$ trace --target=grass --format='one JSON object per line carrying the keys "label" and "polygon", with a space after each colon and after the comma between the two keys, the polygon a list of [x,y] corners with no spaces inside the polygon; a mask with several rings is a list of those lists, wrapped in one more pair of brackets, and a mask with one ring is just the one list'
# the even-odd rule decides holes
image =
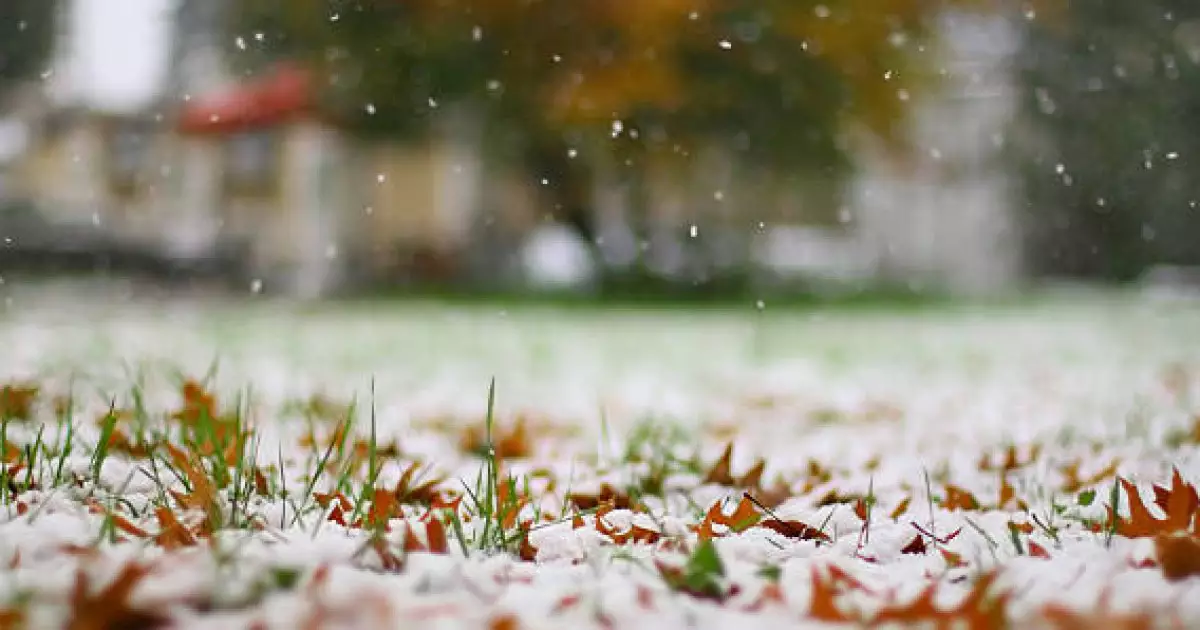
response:
{"label": "grass", "polygon": [[[18,583],[58,563],[72,571],[90,570],[80,558],[157,558],[163,572],[201,560],[219,581],[172,604],[193,614],[236,611],[251,623],[268,600],[282,598],[307,611],[326,571],[388,572],[393,581],[373,583],[402,607],[454,594],[495,615],[494,592],[531,580],[529,591],[563,600],[531,606],[575,628],[621,612],[586,594],[589,588],[627,589],[631,610],[669,620],[669,609],[704,615],[698,601],[753,620],[757,610],[868,623],[850,602],[879,595],[853,584],[857,574],[885,581],[889,592],[918,587],[960,591],[1037,548],[1048,549],[1047,574],[1082,546],[1114,563],[1106,570],[1112,579],[1133,579],[1118,567],[1133,535],[1165,526],[1129,523],[1131,504],[1117,477],[1179,462],[1194,445],[1194,392],[1185,389],[1170,399],[1157,390],[1083,389],[1087,407],[1061,390],[1083,378],[1067,372],[1021,382],[1039,356],[1101,378],[1094,341],[1111,332],[1101,317],[1073,365],[1049,342],[1027,355],[1010,338],[1049,340],[1007,323],[975,343],[998,363],[968,378],[945,359],[977,323],[971,319],[959,329],[922,326],[920,316],[909,312],[893,322],[887,335],[860,319],[813,323],[801,318],[792,337],[774,338],[783,328],[765,330],[765,347],[779,354],[807,348],[814,373],[789,372],[785,391],[799,396],[714,407],[713,418],[640,414],[608,405],[592,426],[565,433],[557,420],[522,415],[519,387],[501,393],[492,377],[479,412],[425,422],[397,423],[394,401],[410,395],[394,381],[370,381],[367,397],[306,394],[272,402],[244,383],[223,384],[214,362],[198,369],[196,377],[139,367],[126,370],[129,383],[122,391],[71,381],[11,382],[0,395],[0,554],[8,553],[3,528],[38,525],[31,549],[62,549],[51,563],[30,551],[11,571]],[[565,318],[531,320],[572,347],[600,347],[628,366],[675,351],[669,362],[688,378],[751,369],[728,357],[737,344],[684,318],[674,328],[630,332],[634,340],[586,341],[603,329]],[[979,383],[997,387],[1000,396],[1058,395],[1043,428],[958,427],[945,418],[1001,417],[1014,426],[1023,418],[979,408]],[[79,614],[66,589],[47,593],[19,583],[0,595],[0,614]],[[994,506],[995,471],[963,465],[1037,443],[1042,449],[1036,458],[1017,457],[1002,474],[1034,509]],[[429,370],[418,345],[395,342],[458,332],[453,324],[433,323],[374,341],[393,360]],[[1147,358],[1113,367],[1126,385],[1175,360],[1178,344],[1167,337],[1141,348]],[[848,390],[853,396],[911,395],[905,414],[878,418],[835,405]],[[522,359],[499,336],[478,348],[456,391],[468,390],[477,372]],[[831,348],[871,354],[875,366],[907,365],[897,388],[853,368],[863,355],[834,371]],[[722,420],[736,427],[730,452],[769,464],[765,473],[737,457],[723,463],[704,455],[722,445],[709,430]],[[840,596],[794,611],[774,598],[823,585]],[[1138,430],[1105,432],[1073,420],[1096,407],[1116,429],[1136,410]],[[929,356],[892,364],[905,348],[936,344],[941,370],[923,369]],[[908,621],[941,622],[899,600],[872,601]],[[949,388],[964,404],[942,418],[929,400]],[[323,550],[335,559],[298,563],[283,550]],[[54,539],[64,520],[87,534],[86,543]],[[979,497],[951,507],[946,489],[951,484]],[[1056,315],[1051,331],[1078,331],[1078,323]],[[351,342],[356,327],[347,326],[328,348]],[[1122,443],[1129,434],[1152,447],[1138,450]],[[776,503],[758,499],[777,487],[785,494]],[[821,559],[835,559],[846,575],[831,573]],[[969,609],[950,609],[954,621],[972,619]],[[373,587],[362,586],[359,609],[365,610]],[[570,617],[574,597],[588,619]],[[1112,395],[1111,406],[1095,407],[1096,399]],[[736,404],[742,381],[729,386]],[[349,541],[356,553],[334,553]],[[1119,455],[1123,467],[1103,468]],[[580,378],[593,378],[579,360]],[[1180,331],[1193,322],[1172,319]],[[482,442],[463,439],[478,430]]]}

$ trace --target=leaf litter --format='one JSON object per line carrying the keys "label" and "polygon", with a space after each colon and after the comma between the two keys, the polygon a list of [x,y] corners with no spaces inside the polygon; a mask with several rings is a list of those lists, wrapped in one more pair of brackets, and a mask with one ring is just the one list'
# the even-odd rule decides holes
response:
{"label": "leaf litter", "polygon": [[[1128,389],[1107,403],[1112,424],[1080,425],[1072,418],[1121,388],[1078,387],[1070,379],[1027,375],[1024,364],[1002,363],[1007,381],[970,380],[951,373],[929,376],[926,384],[813,377],[809,393],[853,381],[871,405],[886,404],[902,420],[875,424],[786,422],[806,416],[803,394],[776,397],[791,402],[759,407],[716,445],[703,431],[643,431],[641,412],[606,413],[597,431],[556,420],[553,403],[540,413],[493,410],[491,402],[473,417],[450,405],[423,418],[420,405],[382,419],[383,400],[339,399],[323,390],[295,400],[264,401],[203,376],[139,385],[93,399],[54,380],[14,379],[0,389],[0,506],[0,557],[12,559],[0,593],[0,627],[141,628],[204,626],[209,616],[250,628],[382,627],[440,620],[463,627],[724,627],[729,625],[975,628],[1185,627],[1200,621],[1200,608],[1184,595],[1200,578],[1200,511],[1196,424],[1200,369],[1172,360],[1170,388]],[[1024,425],[975,401],[1004,394],[1038,416]],[[627,443],[598,455],[589,435]],[[1129,364],[1112,364],[1112,383],[1128,383]],[[1167,344],[1144,363],[1145,374],[1160,369]],[[1116,434],[1122,415],[1137,412],[1141,423]],[[675,412],[650,422],[686,422]],[[97,578],[97,566],[109,567],[110,579]],[[818,399],[817,410],[838,407]]]}

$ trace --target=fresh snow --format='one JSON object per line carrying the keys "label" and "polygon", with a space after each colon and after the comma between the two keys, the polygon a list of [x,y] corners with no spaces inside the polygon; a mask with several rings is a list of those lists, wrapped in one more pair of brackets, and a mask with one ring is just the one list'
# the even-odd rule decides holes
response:
{"label": "fresh snow", "polygon": [[[518,415],[527,418],[532,456],[504,462],[507,473],[531,473],[531,492],[544,510],[558,515],[566,492],[597,493],[605,481],[619,488],[646,471],[623,460],[627,444],[648,425],[681,435],[667,447],[712,465],[732,439],[734,476],[765,458],[764,484],[782,477],[795,495],[774,509],[778,517],[823,528],[831,543],[793,540],[759,527],[713,539],[729,581],[741,590],[720,604],[669,590],[653,562],[679,565],[686,557],[656,544],[613,544],[588,515],[581,529],[568,519],[533,529],[536,562],[505,554],[463,553],[450,532],[449,554],[410,553],[400,573],[381,572],[378,555],[360,552],[367,535],[311,512],[291,526],[294,510],[280,501],[255,496],[247,510],[268,524],[263,531],[227,530],[196,546],[168,552],[136,537],[71,554],[65,548],[93,546],[105,519],[84,504],[89,493],[111,509],[139,514],[159,500],[145,463],[114,454],[104,463],[98,484],[25,491],[0,515],[0,607],[26,600],[30,627],[56,627],[69,615],[67,601],[81,569],[97,591],[133,559],[153,561],[153,575],[133,593],[138,606],[169,611],[180,628],[300,628],[319,616],[327,627],[539,628],[822,627],[810,615],[814,572],[838,566],[871,590],[905,602],[936,582],[939,604],[953,607],[980,574],[999,568],[998,586],[1014,593],[1007,613],[1019,623],[1052,602],[1077,610],[1149,611],[1159,618],[1200,624],[1196,579],[1168,583],[1153,563],[1154,542],[1086,531],[1085,520],[1104,521],[1114,477],[1097,482],[1091,505],[1062,490],[1064,466],[1078,461],[1083,478],[1117,460],[1117,474],[1137,483],[1148,505],[1176,467],[1188,483],[1200,480],[1196,445],[1182,438],[1200,413],[1200,309],[1192,302],[1146,302],[1130,296],[1040,300],[1017,306],[965,306],[903,311],[860,310],[620,311],[598,312],[375,304],[317,306],[257,301],[109,298],[69,286],[66,291],[8,289],[9,306],[0,328],[6,378],[40,383],[45,395],[74,392],[78,444],[96,444],[100,430],[95,421],[110,405],[129,406],[132,385],[141,382],[147,408],[158,414],[179,407],[174,371],[197,377],[216,364],[216,393],[223,403],[248,395],[257,431],[257,461],[266,467],[282,455],[290,493],[303,492],[306,425],[294,405],[317,394],[374,411],[378,444],[397,443],[405,459],[384,461],[378,486],[393,487],[408,461],[423,461],[458,490],[472,483],[484,461],[459,449],[459,433],[482,425],[490,379],[495,378],[497,431],[509,430]],[[694,525],[714,501],[737,505],[742,490],[703,482],[703,472],[675,471],[665,479],[666,497],[646,497],[649,515],[617,508],[603,517],[615,532],[637,525],[695,544]],[[1048,559],[1019,554],[1007,524],[1029,522],[1024,510],[996,506],[1000,476],[979,468],[982,455],[1000,461],[1009,445],[1023,459],[1038,445],[1037,457],[1006,475],[1018,500],[1059,532],[1057,542],[1040,529],[1019,538],[1045,548]],[[828,491],[875,496],[867,542],[851,504],[816,505]],[[927,554],[900,553],[918,535],[914,524],[940,537],[962,529],[944,548],[964,561],[955,567],[930,543]],[[943,497],[946,480],[974,494],[985,508],[964,512],[933,504],[925,489]],[[838,605],[870,614],[884,604],[864,591],[845,592]],[[21,445],[35,441],[38,423],[12,422],[6,440]],[[274,572],[297,571],[297,584],[254,597]],[[802,494],[811,459],[832,475]],[[777,567],[779,600],[760,601],[769,587],[762,567]],[[79,476],[90,476],[90,449],[66,461]],[[48,404],[41,407],[46,442],[53,442],[57,425]],[[388,539],[397,546],[407,528],[397,518]],[[417,524],[424,510],[405,505],[406,523]],[[360,438],[368,432],[364,411],[355,427]],[[153,534],[156,520],[130,518]],[[889,514],[906,498],[910,506],[895,519]],[[465,522],[468,537],[483,525]]]}

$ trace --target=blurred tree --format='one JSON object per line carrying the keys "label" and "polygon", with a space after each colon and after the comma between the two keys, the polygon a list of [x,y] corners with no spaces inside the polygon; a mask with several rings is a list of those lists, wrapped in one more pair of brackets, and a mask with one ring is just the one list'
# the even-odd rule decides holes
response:
{"label": "blurred tree", "polygon": [[1200,137],[1194,132],[1200,124],[1200,4],[1186,0],[1148,0],[1141,2],[1083,0],[1064,4],[1056,17],[1026,20],[1026,39],[1019,56],[1021,101],[1020,126],[1012,145],[1028,210],[1030,257],[1038,271],[1053,274],[1130,278],[1155,263],[1200,264]]}
{"label": "blurred tree", "polygon": [[522,161],[534,181],[546,179],[547,209],[577,226],[590,239],[596,235],[589,193],[598,162],[608,163],[636,188],[650,163],[665,170],[687,166],[701,150],[719,146],[737,156],[738,169],[817,172],[835,188],[852,166],[846,131],[863,129],[895,149],[904,149],[903,120],[910,96],[922,87],[918,66],[936,59],[928,53],[929,19],[942,7],[983,4],[985,0],[431,0],[245,0],[236,4],[230,28],[254,46],[233,58],[251,67],[279,57],[299,58],[322,68],[330,83],[330,105],[345,114],[353,127],[373,136],[418,138],[436,129],[448,110],[469,112],[483,120],[488,147]]}
{"label": "blurred tree", "polygon": [[54,0],[3,0],[0,4],[0,99],[22,82],[36,76],[45,69],[45,65],[52,50],[57,30],[57,8],[59,3]]}

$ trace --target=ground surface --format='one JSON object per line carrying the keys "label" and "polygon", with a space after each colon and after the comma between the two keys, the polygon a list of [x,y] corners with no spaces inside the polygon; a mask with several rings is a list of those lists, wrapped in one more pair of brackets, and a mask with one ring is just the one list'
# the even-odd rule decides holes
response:
{"label": "ground surface", "polygon": [[729,312],[599,312],[399,305],[315,307],[126,299],[74,287],[64,292],[13,291],[0,325],[3,368],[0,498],[0,626],[261,628],[428,627],[729,627],[746,622],[781,627],[961,622],[973,627],[1144,627],[1140,614],[1168,626],[1200,623],[1195,481],[1200,480],[1200,305],[1099,297],[1047,299],[1018,307],[801,311],[750,307]]}

